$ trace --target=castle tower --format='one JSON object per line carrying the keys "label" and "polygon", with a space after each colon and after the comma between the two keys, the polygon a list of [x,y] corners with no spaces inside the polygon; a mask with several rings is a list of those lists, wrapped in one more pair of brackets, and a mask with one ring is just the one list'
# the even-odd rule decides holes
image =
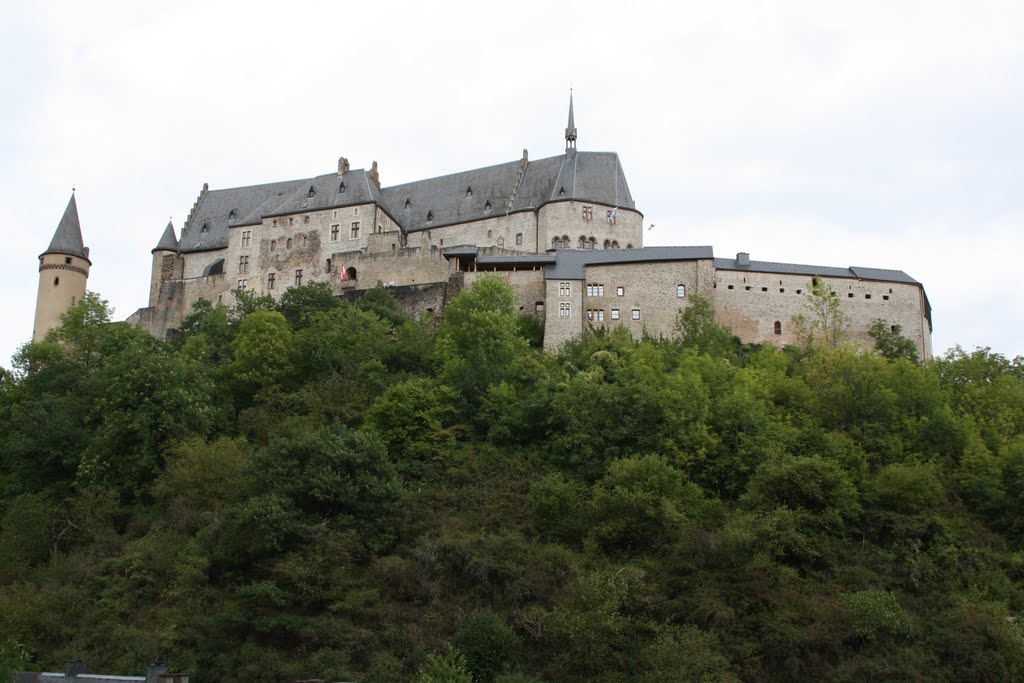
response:
{"label": "castle tower", "polygon": [[84,247],[75,197],[73,193],[48,248],[40,255],[39,278],[33,335],[33,341],[41,341],[51,329],[59,326],[61,315],[84,297],[91,262],[88,248]]}
{"label": "castle tower", "polygon": [[149,300],[149,307],[157,306],[162,283],[166,281],[180,277],[181,264],[178,255],[178,241],[171,221],[169,221],[157,245],[152,251],[152,262],[151,285]]}
{"label": "castle tower", "polygon": [[573,102],[572,90],[570,93],[570,101],[567,128],[565,129],[566,149],[567,153],[571,150],[575,151],[576,147],[577,130],[574,123]]}

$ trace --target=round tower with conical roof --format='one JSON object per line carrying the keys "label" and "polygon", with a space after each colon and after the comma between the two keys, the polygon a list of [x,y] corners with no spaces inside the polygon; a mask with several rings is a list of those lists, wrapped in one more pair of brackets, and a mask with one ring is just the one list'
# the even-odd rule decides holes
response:
{"label": "round tower with conical roof", "polygon": [[85,293],[90,268],[89,249],[83,245],[83,241],[74,191],[48,248],[40,255],[39,280],[32,341],[41,341],[50,330],[60,325],[60,319],[63,313],[81,300]]}
{"label": "round tower with conical roof", "polygon": [[181,277],[182,264],[178,254],[178,242],[172,222],[169,220],[158,243],[152,252],[151,290],[149,300],[149,306],[154,307],[158,305],[161,288],[164,282]]}

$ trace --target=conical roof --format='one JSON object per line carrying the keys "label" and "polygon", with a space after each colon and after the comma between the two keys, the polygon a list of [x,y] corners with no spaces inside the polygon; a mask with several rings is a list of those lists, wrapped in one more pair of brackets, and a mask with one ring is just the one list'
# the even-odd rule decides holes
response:
{"label": "conical roof", "polygon": [[88,252],[84,247],[75,197],[73,193],[47,250],[42,254],[60,254],[76,256],[88,260]]}
{"label": "conical roof", "polygon": [[565,132],[565,136],[568,148],[570,146],[574,147],[577,136],[577,132],[574,121],[573,102],[572,91],[570,94],[570,99],[568,119],[568,123]]}
{"label": "conical roof", "polygon": [[171,223],[170,219],[158,243],[152,252],[161,251],[169,251],[176,252],[178,249],[178,240],[176,236],[172,222]]}

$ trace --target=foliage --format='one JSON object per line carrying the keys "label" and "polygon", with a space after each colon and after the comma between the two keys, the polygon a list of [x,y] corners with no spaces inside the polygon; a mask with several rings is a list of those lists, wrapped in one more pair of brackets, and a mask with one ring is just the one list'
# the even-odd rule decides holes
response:
{"label": "foliage", "polygon": [[868,333],[875,341],[875,349],[882,356],[893,360],[901,358],[914,362],[918,362],[918,355],[916,345],[908,338],[902,335],[902,325],[890,325],[883,320],[875,320],[869,327]]}
{"label": "foliage", "polygon": [[687,299],[675,340],[634,339],[624,330],[591,332],[553,355],[536,348],[537,326],[516,314],[512,293],[500,279],[482,277],[450,302],[443,321],[410,319],[381,286],[350,305],[321,286],[289,289],[279,302],[245,293],[233,310],[200,301],[173,340],[161,341],[111,319],[108,305],[91,293],[47,340],[23,346],[0,388],[0,677],[18,669],[53,670],[82,657],[96,670],[136,674],[146,661],[163,660],[196,681],[276,680],[459,681],[465,682],[827,680],[987,681],[1024,679],[1024,359],[958,348],[928,363],[910,362],[908,348],[883,327],[878,354],[845,348],[825,290],[811,298],[809,348],[738,347],[697,296]]}
{"label": "foliage", "polygon": [[828,347],[835,348],[844,340],[850,317],[842,310],[842,305],[838,295],[829,284],[817,277],[812,280],[810,290],[811,296],[807,297],[805,304],[807,314],[794,317],[794,322],[801,331],[808,345],[820,343]]}

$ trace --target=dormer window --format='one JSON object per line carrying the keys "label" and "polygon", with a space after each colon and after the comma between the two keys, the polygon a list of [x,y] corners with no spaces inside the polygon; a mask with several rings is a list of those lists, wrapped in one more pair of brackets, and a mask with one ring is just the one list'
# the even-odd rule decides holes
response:
{"label": "dormer window", "polygon": [[485,213],[490,212],[492,207],[490,202],[489,200],[484,204],[484,209]]}
{"label": "dormer window", "polygon": [[405,209],[410,209],[412,204],[411,205],[411,201],[408,197],[405,202]]}
{"label": "dormer window", "polygon": [[345,181],[341,181],[339,185],[338,192],[343,194],[346,190],[346,186],[344,182]]}
{"label": "dormer window", "polygon": [[204,234],[209,232],[209,227],[208,223],[204,223],[201,228],[201,234]]}
{"label": "dormer window", "polygon": [[236,212],[233,208],[229,213],[228,219],[232,219],[236,218]]}
{"label": "dormer window", "polygon": [[471,198],[473,196],[473,192],[471,186],[468,186],[466,190],[466,196],[467,198]]}
{"label": "dormer window", "polygon": [[426,218],[427,222],[431,222],[433,219],[433,213],[430,211],[428,211],[427,216]]}
{"label": "dormer window", "polygon": [[316,193],[315,187],[311,185],[308,191],[308,197],[313,198]]}
{"label": "dormer window", "polygon": [[559,193],[559,197],[564,197],[565,195],[565,191],[564,187],[561,187]]}

